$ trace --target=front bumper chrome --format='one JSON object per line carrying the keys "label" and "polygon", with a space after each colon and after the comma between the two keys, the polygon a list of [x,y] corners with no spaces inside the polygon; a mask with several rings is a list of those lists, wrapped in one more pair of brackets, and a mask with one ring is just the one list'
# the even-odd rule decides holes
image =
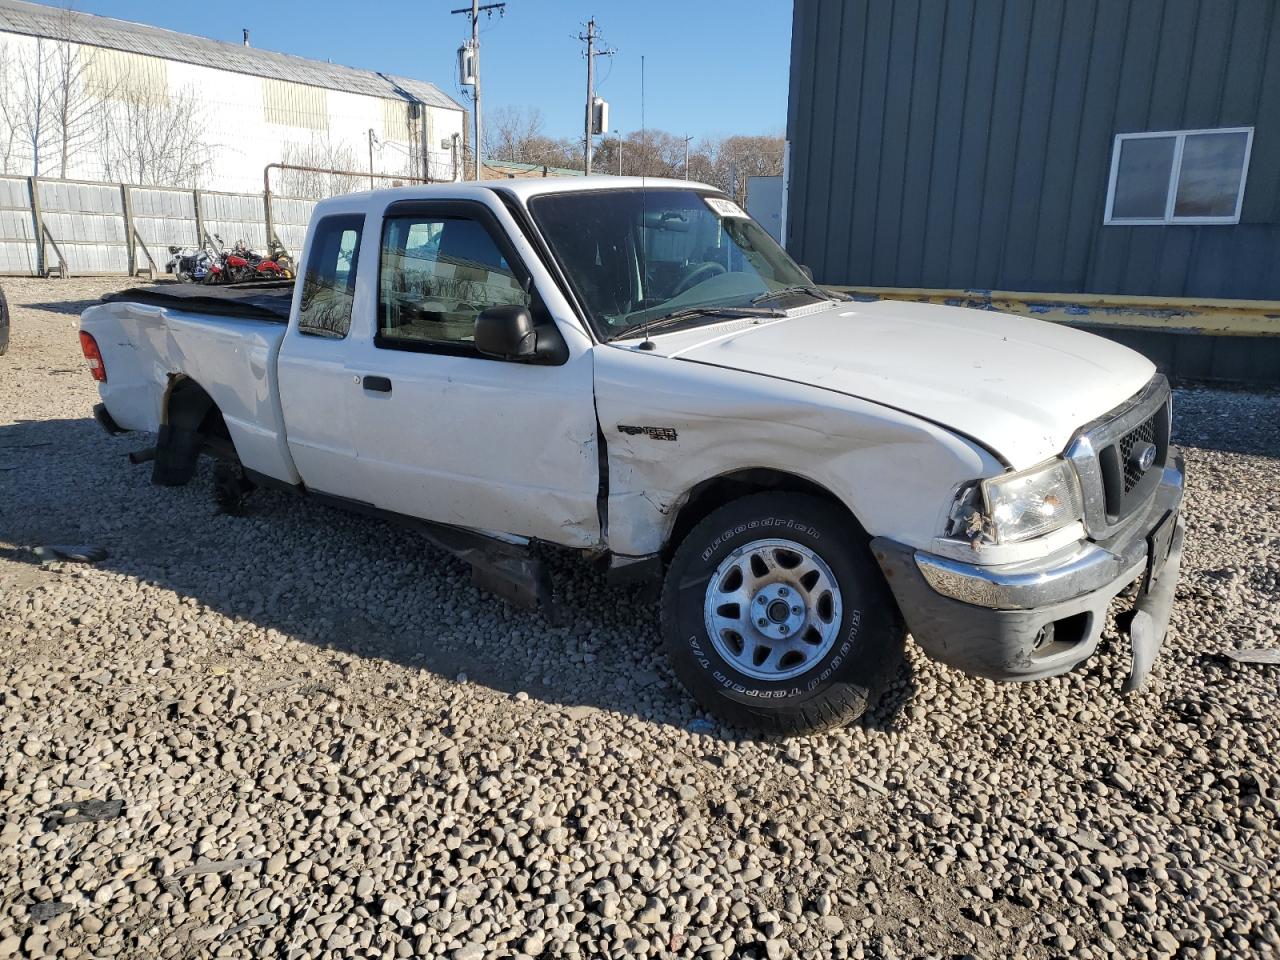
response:
{"label": "front bumper chrome", "polygon": [[[1040,560],[986,567],[949,560],[881,537],[871,544],[915,641],[933,658],[973,674],[1000,680],[1026,680],[1068,672],[1089,656],[1097,646],[1111,601],[1136,580],[1144,578],[1137,602],[1142,629],[1133,636],[1135,655],[1131,686],[1145,675],[1162,641],[1180,565],[1183,525],[1178,515],[1183,493],[1183,459],[1175,448],[1170,448],[1166,466],[1147,507],[1126,520],[1105,540],[1078,544]],[[1149,552],[1159,530],[1168,556],[1155,558],[1167,571],[1159,578],[1159,589],[1149,582]]]}

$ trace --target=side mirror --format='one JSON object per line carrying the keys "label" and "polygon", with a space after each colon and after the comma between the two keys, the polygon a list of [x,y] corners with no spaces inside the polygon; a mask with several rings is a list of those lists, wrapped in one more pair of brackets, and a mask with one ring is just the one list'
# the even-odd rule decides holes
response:
{"label": "side mirror", "polygon": [[806,265],[798,265],[803,274],[807,277],[809,281],[813,282],[813,273],[812,268]]}
{"label": "side mirror", "polygon": [[537,334],[531,314],[527,307],[513,304],[488,307],[477,316],[474,329],[474,340],[477,351],[485,355],[507,360],[532,359],[537,351]]}

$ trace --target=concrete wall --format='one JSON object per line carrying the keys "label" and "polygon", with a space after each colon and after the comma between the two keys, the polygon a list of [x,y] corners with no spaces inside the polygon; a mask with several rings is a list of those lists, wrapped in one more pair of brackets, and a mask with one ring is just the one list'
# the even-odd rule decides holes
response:
{"label": "concrete wall", "polygon": [[[1111,293],[1140,295],[1280,299],[1280,5],[1273,0],[795,0],[791,64],[788,249],[824,282],[897,287]],[[1253,125],[1255,132],[1241,221],[1238,225],[1103,226],[1114,135],[1124,132],[1210,128]]]}

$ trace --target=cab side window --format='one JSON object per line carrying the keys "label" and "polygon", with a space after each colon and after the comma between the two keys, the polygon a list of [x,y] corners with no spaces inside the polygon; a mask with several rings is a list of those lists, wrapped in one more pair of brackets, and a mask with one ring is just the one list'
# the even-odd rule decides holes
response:
{"label": "cab side window", "polygon": [[530,303],[524,287],[486,225],[466,215],[411,215],[387,217],[384,227],[380,269],[377,345],[389,348],[467,352],[473,347],[475,317],[488,306]]}
{"label": "cab side window", "polygon": [[345,338],[349,331],[356,284],[361,233],[364,225],[364,215],[337,215],[324,218],[317,224],[305,271],[299,314],[298,330],[300,334],[337,339]]}

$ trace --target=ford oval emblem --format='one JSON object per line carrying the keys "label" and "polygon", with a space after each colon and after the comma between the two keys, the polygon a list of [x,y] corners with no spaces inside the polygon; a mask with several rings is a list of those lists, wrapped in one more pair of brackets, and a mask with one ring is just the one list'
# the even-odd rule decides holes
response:
{"label": "ford oval emblem", "polygon": [[1142,443],[1135,446],[1130,455],[1131,462],[1140,472],[1145,473],[1152,467],[1155,461],[1157,450],[1155,445],[1151,443]]}

